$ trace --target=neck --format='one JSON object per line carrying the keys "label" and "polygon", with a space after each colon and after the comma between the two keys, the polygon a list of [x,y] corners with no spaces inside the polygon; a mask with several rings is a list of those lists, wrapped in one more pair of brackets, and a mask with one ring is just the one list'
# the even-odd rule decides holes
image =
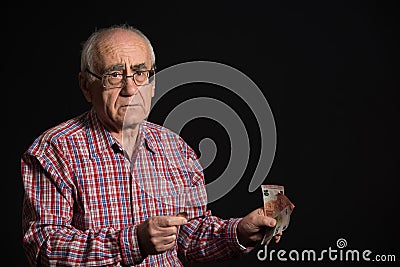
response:
{"label": "neck", "polygon": [[122,131],[119,132],[114,135],[126,151],[130,158],[131,158],[134,152],[138,146],[139,145],[140,125],[141,124],[136,124],[138,125],[132,125],[128,127],[123,128]]}

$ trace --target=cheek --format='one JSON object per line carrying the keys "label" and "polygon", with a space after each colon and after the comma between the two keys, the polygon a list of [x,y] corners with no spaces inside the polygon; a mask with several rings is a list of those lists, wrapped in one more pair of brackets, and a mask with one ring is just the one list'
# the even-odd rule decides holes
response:
{"label": "cheek", "polygon": [[150,91],[146,93],[145,98],[145,105],[147,108],[149,110],[151,106],[151,102],[154,95],[153,96],[153,91]]}
{"label": "cheek", "polygon": [[153,96],[152,94],[152,90],[149,88],[141,88],[134,97],[137,100],[146,108],[151,105],[151,100]]}
{"label": "cheek", "polygon": [[118,100],[119,92],[118,93],[116,89],[115,91],[109,90],[111,91],[104,91],[102,95],[101,96],[103,102],[105,106],[112,107],[110,108],[115,107],[115,106]]}
{"label": "cheek", "polygon": [[98,110],[102,110],[106,113],[110,115],[115,113],[116,103],[118,96],[118,94],[110,93],[106,92],[102,92],[95,95],[93,95],[93,100],[92,104],[96,106]]}

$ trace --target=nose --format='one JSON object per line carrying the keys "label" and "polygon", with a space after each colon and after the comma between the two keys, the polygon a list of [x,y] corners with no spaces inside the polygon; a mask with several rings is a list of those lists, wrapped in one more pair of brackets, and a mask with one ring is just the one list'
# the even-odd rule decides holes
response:
{"label": "nose", "polygon": [[127,96],[136,95],[139,89],[139,88],[134,82],[132,77],[127,77],[126,79],[125,86],[122,88],[121,93],[124,95],[129,95]]}

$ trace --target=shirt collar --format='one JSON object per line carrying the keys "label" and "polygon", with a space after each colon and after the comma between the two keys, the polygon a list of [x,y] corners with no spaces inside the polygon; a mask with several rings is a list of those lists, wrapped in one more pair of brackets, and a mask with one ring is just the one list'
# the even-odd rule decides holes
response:
{"label": "shirt collar", "polygon": [[[100,154],[104,151],[113,147],[118,149],[118,151],[122,153],[123,149],[122,146],[116,138],[112,136],[110,132],[104,127],[98,118],[96,112],[92,107],[88,115],[88,123],[89,125],[87,134],[89,142],[90,150],[95,154]],[[148,123],[145,119],[140,125],[140,133],[139,139],[140,145],[151,151],[152,153],[156,153],[156,148],[157,144],[153,136],[150,131],[148,125]]]}
{"label": "shirt collar", "polygon": [[144,143],[145,147],[153,153],[156,153],[157,149],[156,150],[157,144],[157,143],[150,131],[148,125],[149,124],[146,120],[142,122],[140,126],[140,130],[142,138],[143,141],[144,139]]}

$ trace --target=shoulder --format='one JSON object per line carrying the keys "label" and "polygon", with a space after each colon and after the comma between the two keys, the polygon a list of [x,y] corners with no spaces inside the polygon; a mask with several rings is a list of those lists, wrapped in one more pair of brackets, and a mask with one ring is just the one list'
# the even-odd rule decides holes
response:
{"label": "shoulder", "polygon": [[46,153],[49,149],[53,149],[57,148],[61,149],[61,146],[71,137],[80,133],[84,132],[85,127],[87,119],[87,111],[85,113],[70,119],[48,129],[38,136],[29,147],[26,152],[30,154],[36,155],[40,155]]}

